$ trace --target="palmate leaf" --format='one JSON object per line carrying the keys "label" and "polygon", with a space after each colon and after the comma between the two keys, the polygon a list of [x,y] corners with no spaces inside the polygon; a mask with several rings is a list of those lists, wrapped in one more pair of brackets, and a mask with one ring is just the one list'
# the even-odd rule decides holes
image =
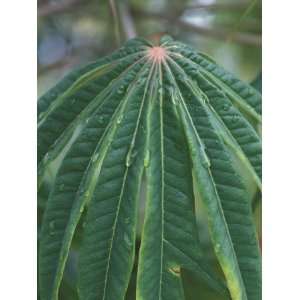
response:
{"label": "palmate leaf", "polygon": [[[255,89],[235,78],[204,55],[168,37],[163,37],[157,46],[141,39],[134,39],[110,56],[73,72],[39,100],[38,147],[39,187],[48,168],[58,157],[62,160],[43,215],[39,246],[39,291],[42,300],[58,299],[65,266],[79,222],[84,225],[82,239],[79,246],[78,279],[77,287],[80,300],[113,300],[124,299],[130,280],[136,255],[138,255],[136,288],[136,298],[146,300],[186,299],[183,277],[186,272],[199,279],[211,291],[223,299],[256,300],[261,298],[261,263],[254,225],[252,220],[251,201],[244,184],[244,180],[232,159],[232,154],[236,155],[251,175],[259,188],[261,187],[261,141],[248,117],[259,123],[261,119],[261,96]],[[200,245],[195,213],[196,191],[204,203],[214,250],[223,274],[219,273],[205,261]],[[135,253],[140,191],[143,173],[145,173],[147,190],[144,222],[139,253]],[[197,298],[206,299],[204,293]]]}

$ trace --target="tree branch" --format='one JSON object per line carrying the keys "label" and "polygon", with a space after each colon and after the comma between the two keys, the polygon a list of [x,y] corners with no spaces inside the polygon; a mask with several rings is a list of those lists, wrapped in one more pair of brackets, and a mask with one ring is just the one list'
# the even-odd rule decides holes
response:
{"label": "tree branch", "polygon": [[128,6],[128,1],[127,1],[124,0],[119,2],[119,9],[120,19],[122,26],[123,31],[127,39],[130,39],[136,37],[137,35],[136,29],[132,18],[131,13]]}
{"label": "tree branch", "polygon": [[116,41],[117,46],[119,47],[121,43],[120,25],[119,22],[118,8],[117,8],[115,0],[109,0],[109,5],[111,12],[112,18],[113,16],[114,29]]}
{"label": "tree branch", "polygon": [[169,16],[160,13],[148,12],[141,10],[136,10],[136,9],[131,12],[137,17],[140,18],[147,18],[154,19],[162,21],[166,21],[171,24],[186,30],[204,35],[205,36],[227,41],[230,38],[231,41],[236,42],[243,44],[255,46],[261,46],[261,36],[256,34],[240,32],[233,33],[229,30],[225,30],[221,28],[211,28],[203,26],[193,24],[183,20],[179,19],[175,19]]}

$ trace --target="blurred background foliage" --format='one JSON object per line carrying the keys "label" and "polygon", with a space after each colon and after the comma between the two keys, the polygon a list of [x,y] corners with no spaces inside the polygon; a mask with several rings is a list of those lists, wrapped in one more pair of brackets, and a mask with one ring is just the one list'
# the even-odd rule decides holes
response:
{"label": "blurred background foliage", "polygon": [[[116,49],[125,41],[136,36],[146,37],[158,33],[166,33],[188,44],[212,57],[215,61],[243,80],[250,82],[261,92],[261,0],[120,0],[38,0],[38,95],[40,96],[57,82],[67,73],[74,68],[109,54]],[[60,292],[60,300],[74,300],[78,299],[76,287],[77,267],[77,250],[80,243],[84,221],[84,217],[77,229],[66,268]],[[187,300],[205,299],[210,300],[223,300],[211,291],[200,280],[186,270],[183,270],[183,284]],[[203,255],[220,271],[211,244],[207,227],[207,221],[201,205],[196,208],[197,219]],[[261,242],[261,196],[246,171],[241,169],[244,178],[246,178],[248,191],[252,199],[253,214],[259,239]],[[46,200],[54,180],[60,161],[56,161],[48,170],[47,179],[39,192],[38,223],[40,225]],[[136,263],[125,300],[135,300],[135,293]],[[142,189],[137,247],[138,251],[144,210],[144,183]]]}
{"label": "blurred background foliage", "polygon": [[165,32],[182,41],[191,45],[214,58],[218,63],[244,80],[249,81],[253,80],[261,69],[261,0],[128,0],[38,0],[38,94],[41,95],[63,77],[68,71],[77,66],[109,54],[125,41],[135,36],[146,36],[159,32]]}

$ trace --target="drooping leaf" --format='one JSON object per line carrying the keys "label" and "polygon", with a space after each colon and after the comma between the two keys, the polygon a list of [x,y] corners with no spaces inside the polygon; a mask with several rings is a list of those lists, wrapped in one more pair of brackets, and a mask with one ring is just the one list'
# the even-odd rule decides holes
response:
{"label": "drooping leaf", "polygon": [[[120,101],[124,96],[126,89],[129,87],[130,81],[136,75],[132,70],[131,76],[122,78],[111,92],[111,96],[106,98],[102,104],[85,121],[85,127],[67,154],[58,173],[54,187],[49,199],[43,221],[42,234],[40,256],[40,272],[41,287],[45,283],[44,289],[46,293],[57,293],[67,255],[76,226],[86,204],[92,198],[103,163],[104,157],[110,146],[122,116],[126,113],[126,109],[125,102]],[[133,69],[140,69],[142,65],[136,64]],[[115,169],[119,169],[118,165]],[[57,297],[52,294],[52,297]]]}
{"label": "drooping leaf", "polygon": [[[187,46],[164,37],[157,47],[141,39],[131,40],[122,48],[110,56],[72,73],[39,100],[38,146],[39,182],[43,181],[44,174],[52,163],[59,157],[61,161],[43,216],[39,248],[39,289],[42,300],[57,300],[68,256],[78,225],[83,223],[82,240],[79,245],[78,281],[77,285],[79,298],[86,300],[124,300],[130,280],[135,258],[138,254],[136,293],[137,299],[150,300],[185,299],[183,272],[193,274],[214,293],[225,299],[244,300],[260,300],[260,259],[252,216],[250,200],[241,175],[232,159],[232,153],[238,157],[259,188],[261,177],[261,141],[251,123],[246,119],[250,116],[260,123],[260,94],[247,84],[240,81],[208,59]],[[224,275],[223,277],[206,261],[201,249],[195,213],[195,189],[203,201],[206,212],[214,250]],[[146,198],[145,216],[139,253],[135,251],[140,189],[143,171],[146,175]],[[198,299],[206,299],[204,293]]]}
{"label": "drooping leaf", "polygon": [[180,272],[183,267],[194,270],[202,275],[208,283],[221,292],[226,293],[223,286],[210,277],[210,273],[205,271],[206,267],[199,255],[193,199],[192,173],[186,145],[182,129],[176,111],[173,106],[170,91],[173,87],[164,83],[161,67],[157,75],[159,80],[157,92],[152,100],[147,129],[149,133],[147,145],[151,158],[146,173],[148,185],[145,221],[140,254],[137,284],[137,299],[184,299],[184,294]]}

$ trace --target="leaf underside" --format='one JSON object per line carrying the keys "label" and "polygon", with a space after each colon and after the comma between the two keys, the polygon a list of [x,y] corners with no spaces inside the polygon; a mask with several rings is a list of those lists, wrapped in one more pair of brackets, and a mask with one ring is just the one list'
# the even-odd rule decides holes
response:
{"label": "leaf underside", "polygon": [[[250,174],[259,189],[261,188],[261,143],[260,138],[249,118],[259,124],[261,120],[261,95],[249,85],[242,82],[193,49],[168,37],[163,37],[156,48],[162,56],[155,56],[154,45],[142,39],[134,39],[110,56],[74,71],[41,98],[38,103],[38,161],[39,189],[43,185],[45,174],[50,165],[60,157],[61,163],[46,204],[39,241],[39,292],[42,300],[56,300],[59,296],[59,290],[74,236],[81,225],[83,231],[79,249],[77,291],[80,300],[124,300],[131,276],[135,259],[138,254],[136,289],[136,299],[151,300],[175,300],[185,299],[183,273],[188,272],[200,280],[221,299],[248,300],[261,300],[261,261],[254,224],[252,220],[251,199],[247,192],[245,180],[232,159],[232,155],[236,156]],[[204,204],[213,248],[223,273],[219,273],[204,258],[200,244],[195,212],[196,190]],[[146,179],[146,196],[145,215],[139,252],[135,254],[140,194],[143,173]],[[205,300],[206,296],[199,294],[198,299]]]}

